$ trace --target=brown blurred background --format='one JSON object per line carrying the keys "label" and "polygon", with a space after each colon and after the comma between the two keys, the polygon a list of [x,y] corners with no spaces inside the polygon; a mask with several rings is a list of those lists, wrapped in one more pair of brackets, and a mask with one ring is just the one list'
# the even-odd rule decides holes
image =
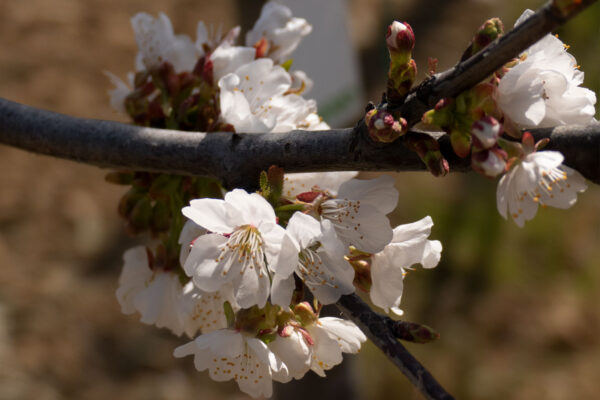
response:
{"label": "brown blurred background", "polygon": [[[406,279],[403,303],[407,319],[425,323],[439,330],[443,337],[434,344],[408,346],[452,394],[461,399],[595,399],[600,391],[600,188],[592,185],[571,210],[544,209],[523,229],[501,219],[495,208],[495,183],[470,173],[438,179],[424,173],[397,174],[400,204],[393,216],[395,223],[408,223],[430,214],[435,222],[432,237],[444,243],[442,262],[435,270],[414,272]],[[140,241],[125,236],[115,206],[124,189],[104,182],[102,169],[28,153],[2,146],[0,153],[0,399],[245,399],[233,383],[213,384],[206,374],[194,371],[191,359],[175,360],[171,355],[173,348],[184,342],[167,332],[139,323],[137,316],[122,316],[114,295],[124,250]],[[238,7],[242,1],[222,0],[218,4],[195,0],[0,0],[0,97],[76,116],[126,121],[110,109],[106,92],[110,85],[101,72],[107,69],[123,77],[132,68],[136,47],[129,20],[137,11],[167,12],[177,32],[194,35],[197,20],[223,24],[228,29],[243,19]],[[488,17],[500,16],[509,28],[525,6],[538,7],[539,1],[499,2],[488,0],[348,0],[349,30],[361,61],[365,89],[370,99],[378,99],[384,86],[387,63],[383,35],[392,18],[410,22],[417,36],[416,60],[423,72],[429,55],[438,58],[440,70],[453,65],[476,29]],[[354,392],[359,399],[421,398],[405,379],[372,345],[367,345],[351,366],[355,379]],[[586,73],[586,86],[600,91],[600,27],[600,9],[597,5],[559,32]]]}

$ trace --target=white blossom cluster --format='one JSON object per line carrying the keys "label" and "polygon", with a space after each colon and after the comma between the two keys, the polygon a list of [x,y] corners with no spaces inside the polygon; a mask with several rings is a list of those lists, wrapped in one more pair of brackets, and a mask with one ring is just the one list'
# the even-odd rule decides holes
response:
{"label": "white blossom cluster", "polygon": [[[573,56],[567,52],[568,47],[555,36],[549,34],[527,49],[521,56],[516,64],[500,79],[497,95],[497,102],[504,115],[504,124],[521,129],[549,127],[565,124],[575,124],[584,125],[594,122],[596,96],[594,92],[580,86],[583,82],[584,75]],[[506,219],[509,215],[521,227],[535,216],[539,205],[566,208],[571,206],[577,201],[577,193],[585,191],[587,187],[584,178],[576,171],[562,164],[564,157],[560,152],[552,151],[537,152],[529,136],[524,142],[521,153],[509,166],[500,180],[497,191],[497,204],[500,214]],[[515,23],[515,27],[522,23],[533,14],[533,10],[526,10]]]}
{"label": "white blossom cluster", "polygon": [[[357,353],[366,338],[354,323],[339,318],[318,316],[322,305],[335,303],[342,295],[353,293],[357,284],[357,266],[362,264],[360,287],[368,290],[373,303],[387,312],[402,313],[399,307],[405,274],[415,263],[431,269],[439,263],[442,248],[439,241],[427,240],[433,224],[430,217],[392,229],[387,215],[396,207],[398,196],[392,177],[384,176],[371,180],[354,179],[357,172],[286,174],[280,200],[296,211],[290,214],[275,208],[262,194],[236,189],[225,194],[223,199],[203,198],[193,200],[182,211],[187,220],[179,237],[181,248],[179,269],[166,269],[154,262],[151,254],[142,246],[126,251],[117,296],[124,314],[141,313],[141,322],[167,328],[177,335],[185,334],[194,340],[175,349],[175,357],[194,356],[194,364],[199,371],[208,370],[212,379],[219,381],[234,379],[242,390],[254,397],[272,395],[272,381],[284,382],[302,378],[309,369],[320,375],[341,362],[343,353]],[[198,25],[196,41],[174,33],[169,19],[163,13],[157,18],[142,13],[131,19],[140,51],[136,59],[138,71],[155,68],[167,60],[178,73],[194,69],[199,58],[211,64],[213,78],[218,90],[219,119],[239,132],[282,132],[294,129],[328,129],[317,114],[315,102],[302,97],[312,84],[302,71],[289,72],[282,65],[312,27],[303,19],[293,17],[289,9],[275,2],[267,2],[252,31],[247,32],[245,46],[235,46],[240,29],[235,28],[223,37],[209,34],[203,22]],[[116,87],[111,93],[111,101],[120,111],[132,87],[111,75]],[[316,302],[312,306],[298,298],[299,285],[310,290]]]}

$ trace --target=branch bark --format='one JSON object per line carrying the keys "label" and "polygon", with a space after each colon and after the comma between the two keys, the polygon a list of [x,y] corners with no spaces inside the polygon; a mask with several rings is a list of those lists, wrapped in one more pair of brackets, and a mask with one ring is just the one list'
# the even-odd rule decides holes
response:
{"label": "branch bark", "polygon": [[[152,171],[178,174],[211,176],[220,179],[226,187],[247,187],[249,182],[256,182],[260,172],[272,165],[281,166],[288,172],[362,170],[393,171],[424,171],[425,167],[417,155],[405,147],[401,140],[390,144],[373,143],[367,136],[363,123],[351,128],[317,132],[311,131],[296,131],[273,134],[233,134],[228,132],[202,133],[139,127],[115,122],[71,117],[0,99],[0,143],[34,152],[110,168]],[[600,123],[588,126],[567,126],[533,131],[537,139],[547,137],[551,139],[549,149],[561,151],[565,156],[565,163],[596,183],[600,183]],[[447,136],[440,138],[442,152],[449,162],[451,171],[469,171],[469,159],[459,159],[453,152]]]}
{"label": "branch bark", "polygon": [[422,394],[426,399],[437,400],[449,400],[453,399],[418,360],[398,341],[389,328],[391,318],[376,313],[355,294],[342,296],[336,304],[340,310],[344,314],[356,324],[366,335],[401,371]]}

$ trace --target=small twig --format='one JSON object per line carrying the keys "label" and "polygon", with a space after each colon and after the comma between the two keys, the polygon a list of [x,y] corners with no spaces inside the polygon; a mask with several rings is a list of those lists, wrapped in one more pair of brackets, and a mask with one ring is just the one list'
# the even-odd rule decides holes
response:
{"label": "small twig", "polygon": [[[360,123],[357,127],[317,132],[309,131],[269,134],[232,134],[228,132],[202,133],[145,128],[110,121],[76,118],[23,105],[0,98],[0,143],[34,152],[110,168],[210,176],[220,179],[226,187],[246,187],[249,181],[256,182],[260,172],[272,165],[281,166],[288,172],[363,170],[368,171],[424,171],[425,167],[417,155],[404,147],[400,141],[385,145],[375,143],[368,139]],[[551,143],[547,148],[561,151],[565,156],[566,164],[577,170],[593,182],[600,183],[600,124],[585,126],[567,126],[532,131],[537,138],[550,137]],[[444,136],[440,140],[442,152],[449,162],[451,171],[469,171],[470,159],[459,159],[452,151],[448,138]]]}
{"label": "small twig", "polygon": [[417,360],[408,351],[396,338],[389,328],[389,318],[373,312],[356,294],[342,296],[336,304],[342,313],[354,322],[379,349],[381,349],[391,362],[395,364],[410,381],[423,395],[426,399],[437,400],[444,399],[449,400],[453,398],[435,379],[423,365]]}
{"label": "small twig", "polygon": [[566,14],[560,12],[553,1],[549,1],[524,22],[493,42],[481,51],[450,69],[433,76],[415,88],[403,104],[391,105],[390,110],[398,110],[411,126],[420,121],[423,113],[432,108],[441,98],[453,97],[481,82],[509,61],[550,32],[565,23],[587,7],[598,0],[581,0],[577,2],[573,1],[573,8]]}

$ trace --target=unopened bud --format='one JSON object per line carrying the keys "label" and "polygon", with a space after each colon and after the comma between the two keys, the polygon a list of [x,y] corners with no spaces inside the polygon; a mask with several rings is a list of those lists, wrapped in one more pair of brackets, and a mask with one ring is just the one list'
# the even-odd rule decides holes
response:
{"label": "unopened bud", "polygon": [[395,120],[393,115],[384,110],[373,109],[368,112],[365,117],[365,122],[367,126],[370,138],[375,142],[390,143],[394,141],[405,133],[407,129],[407,123],[404,118],[400,118],[400,120]]}
{"label": "unopened bud", "polygon": [[489,178],[493,178],[506,171],[506,153],[499,149],[493,149],[491,150],[486,150],[474,152],[472,154],[471,163],[473,170]]}
{"label": "unopened bud", "polygon": [[473,138],[473,146],[484,151],[495,146],[499,137],[502,133],[502,125],[494,118],[490,116],[485,116],[472,124],[471,131]]}
{"label": "unopened bud", "polygon": [[403,53],[408,53],[410,59],[410,54],[415,45],[415,37],[411,26],[407,23],[402,23],[398,21],[394,21],[388,28],[386,35],[386,40],[387,46],[390,52]]}
{"label": "unopened bud", "polygon": [[438,141],[434,138],[426,134],[422,133],[411,132],[405,142],[405,146],[417,154],[421,159],[433,175],[437,177],[446,175],[449,171],[449,165],[447,161],[441,153]]}
{"label": "unopened bud", "polygon": [[469,58],[484,48],[497,38],[503,34],[504,30],[502,21],[498,18],[491,18],[483,24],[473,38],[470,46],[466,49],[461,58],[461,61]]}
{"label": "unopened bud", "polygon": [[388,323],[391,331],[396,338],[415,343],[427,343],[439,339],[439,333],[429,326],[407,321],[397,321],[389,320]]}
{"label": "unopened bud", "polygon": [[399,60],[392,57],[388,74],[387,91],[387,97],[390,102],[401,102],[409,92],[416,78],[417,70],[416,62],[412,59],[406,60],[403,59]]}
{"label": "unopened bud", "polygon": [[312,306],[307,302],[301,302],[295,306],[293,311],[295,315],[297,320],[304,326],[310,325],[317,321],[318,317],[313,310]]}

